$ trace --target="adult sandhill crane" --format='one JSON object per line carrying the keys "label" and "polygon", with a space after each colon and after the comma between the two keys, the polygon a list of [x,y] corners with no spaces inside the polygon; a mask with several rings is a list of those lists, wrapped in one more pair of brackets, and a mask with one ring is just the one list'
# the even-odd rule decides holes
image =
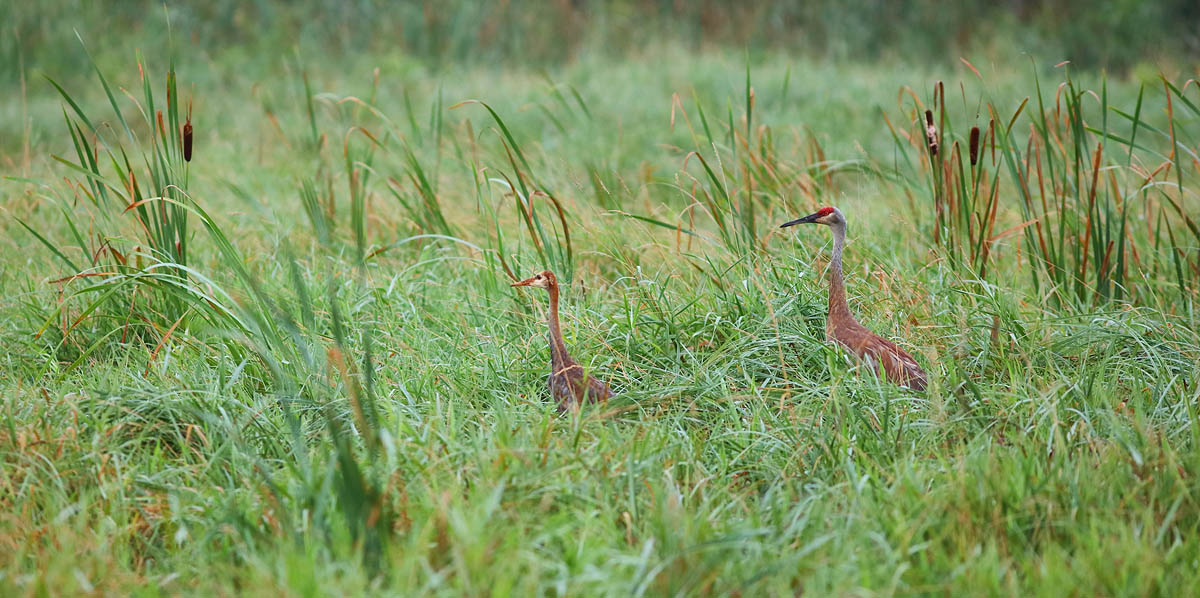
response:
{"label": "adult sandhill crane", "polygon": [[881,370],[887,381],[919,391],[925,389],[927,382],[926,374],[910,355],[893,343],[873,333],[860,324],[850,312],[846,298],[842,268],[842,254],[845,238],[846,219],[836,207],[826,207],[810,215],[782,224],[780,228],[806,223],[829,225],[833,229],[834,243],[830,271],[830,285],[826,331],[826,338],[841,345],[865,362],[879,375]]}
{"label": "adult sandhill crane", "polygon": [[558,283],[554,274],[547,270],[534,276],[511,285],[512,287],[529,286],[546,289],[549,294],[548,318],[551,354],[551,372],[547,383],[552,395],[559,402],[558,407],[561,412],[569,408],[576,408],[583,403],[606,401],[613,395],[607,384],[601,380],[587,375],[582,367],[570,357],[563,341],[558,318],[559,296]]}

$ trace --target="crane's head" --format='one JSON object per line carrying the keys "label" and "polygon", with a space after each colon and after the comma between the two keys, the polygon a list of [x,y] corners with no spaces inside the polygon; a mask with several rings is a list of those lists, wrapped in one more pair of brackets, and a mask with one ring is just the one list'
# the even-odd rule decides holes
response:
{"label": "crane's head", "polygon": [[550,270],[546,270],[534,276],[512,284],[511,287],[528,286],[547,289],[552,286],[556,286],[557,282],[554,274]]}
{"label": "crane's head", "polygon": [[781,224],[780,228],[784,228],[799,224],[810,223],[814,223],[832,226],[838,224],[844,224],[845,220],[840,210],[834,207],[824,207],[816,212],[804,217]]}

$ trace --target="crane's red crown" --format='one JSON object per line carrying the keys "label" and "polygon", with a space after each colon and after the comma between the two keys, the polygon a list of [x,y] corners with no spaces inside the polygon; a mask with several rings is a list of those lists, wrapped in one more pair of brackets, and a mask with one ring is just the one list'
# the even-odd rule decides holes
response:
{"label": "crane's red crown", "polygon": [[824,207],[818,211],[805,217],[790,221],[780,225],[780,228],[786,228],[794,225],[808,223],[815,223],[820,224],[829,225],[831,224],[823,219],[838,212],[834,207]]}

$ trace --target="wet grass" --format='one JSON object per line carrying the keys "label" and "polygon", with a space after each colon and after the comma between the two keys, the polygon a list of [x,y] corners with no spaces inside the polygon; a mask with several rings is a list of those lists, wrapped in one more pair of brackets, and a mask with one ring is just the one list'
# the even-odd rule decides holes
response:
{"label": "wet grass", "polygon": [[[1173,227],[1129,241],[1166,257],[1120,283],[1137,293],[1100,295],[1084,218],[1060,242],[1077,244],[1078,253],[1034,252],[1032,225],[991,245],[986,274],[971,251],[996,234],[957,229],[936,211],[934,179],[919,145],[896,144],[892,132],[921,124],[914,103],[896,108],[897,90],[961,82],[1008,118],[1037,88],[1027,67],[986,72],[986,86],[964,65],[910,70],[649,47],[644,57],[583,61],[544,73],[452,67],[436,75],[394,56],[358,63],[283,60],[267,75],[227,71],[219,62],[191,66],[222,85],[193,86],[183,65],[177,83],[195,99],[193,160],[187,162],[187,261],[148,250],[145,261],[120,274],[123,293],[87,290],[118,278],[63,280],[87,268],[97,245],[71,245],[72,230],[97,230],[82,191],[106,183],[115,194],[132,168],[90,174],[48,158],[114,152],[119,121],[101,87],[65,90],[92,125],[65,127],[48,84],[27,97],[34,159],[0,155],[13,169],[0,188],[0,588],[6,596],[142,589],[170,594],[859,595],[1168,594],[1199,581],[1195,168],[1179,101],[1197,103],[1196,86],[1175,80],[1156,94],[1136,81],[1107,80],[1105,101],[1161,134],[1116,132],[1129,167],[1192,169],[1154,186],[1156,209],[1123,216],[1144,226],[1165,217]],[[898,340],[931,373],[931,389],[922,395],[891,387],[864,373],[846,356],[823,343],[826,237],[775,231],[774,225],[824,204],[837,204],[850,220],[846,269],[852,310],[871,328]],[[545,388],[544,304],[508,289],[513,277],[551,266],[569,280],[562,306],[568,346],[589,371],[610,381],[619,397],[575,416],[559,416]],[[1048,194],[1063,204],[1130,197],[1115,171],[1111,183],[1088,184],[1098,128],[1092,110],[1037,113],[1058,119],[1081,145]],[[1012,173],[1028,182],[1031,147],[1071,138],[1046,120],[1022,142],[987,134],[988,182]],[[994,208],[969,207],[1002,223],[1037,217],[1012,179],[1002,179]],[[166,292],[145,276],[152,259],[188,267],[187,293]],[[123,134],[126,151],[155,156],[154,124]],[[1054,296],[1050,256],[1083,279]],[[114,88],[144,89],[135,69],[102,69]],[[134,211],[103,236],[138,244]],[[949,169],[957,189],[975,197],[961,151]],[[1051,64],[1033,66],[1042,82],[1063,80]],[[969,126],[940,127],[946,148]],[[1100,89],[1100,77],[1079,75],[1080,89]],[[965,242],[947,247],[933,229]]]}

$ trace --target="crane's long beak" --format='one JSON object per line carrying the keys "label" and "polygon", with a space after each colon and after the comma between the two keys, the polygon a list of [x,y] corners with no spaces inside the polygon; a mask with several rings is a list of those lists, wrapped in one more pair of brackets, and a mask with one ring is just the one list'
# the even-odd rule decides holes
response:
{"label": "crane's long beak", "polygon": [[536,277],[533,277],[511,284],[510,287],[530,286],[534,281]]}
{"label": "crane's long beak", "polygon": [[784,228],[792,226],[799,224],[808,223],[814,223],[820,216],[820,211],[801,218],[787,222],[781,225],[780,224],[780,228]]}

